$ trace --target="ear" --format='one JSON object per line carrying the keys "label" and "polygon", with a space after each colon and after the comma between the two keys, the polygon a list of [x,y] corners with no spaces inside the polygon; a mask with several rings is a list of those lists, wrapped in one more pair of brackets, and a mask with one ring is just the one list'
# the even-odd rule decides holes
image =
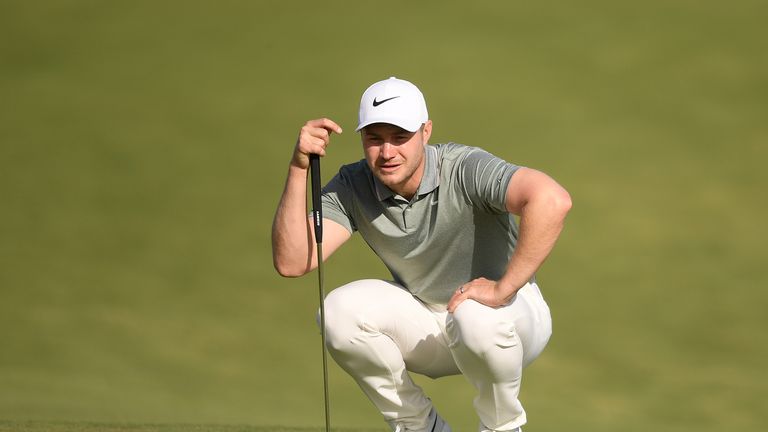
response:
{"label": "ear", "polygon": [[427,144],[431,136],[432,130],[432,122],[431,120],[427,120],[424,124],[421,131],[424,144]]}

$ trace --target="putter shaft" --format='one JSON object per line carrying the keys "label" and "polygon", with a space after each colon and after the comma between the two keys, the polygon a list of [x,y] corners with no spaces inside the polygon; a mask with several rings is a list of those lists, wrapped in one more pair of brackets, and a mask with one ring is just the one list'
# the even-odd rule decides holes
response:
{"label": "putter shaft", "polygon": [[320,305],[320,320],[321,332],[322,354],[323,379],[324,387],[325,428],[326,432],[330,432],[330,419],[329,396],[328,376],[327,365],[326,334],[325,317],[324,296],[324,276],[322,254],[322,243],[317,243],[318,263],[319,299]]}
{"label": "putter shaft", "polygon": [[313,211],[312,209],[314,231],[317,247],[317,262],[319,293],[321,338],[324,393],[325,419],[325,431],[330,432],[329,388],[328,384],[326,338],[325,314],[324,299],[324,274],[322,246],[323,229],[322,218],[321,186],[320,163],[318,154],[310,154],[310,161],[311,189]]}

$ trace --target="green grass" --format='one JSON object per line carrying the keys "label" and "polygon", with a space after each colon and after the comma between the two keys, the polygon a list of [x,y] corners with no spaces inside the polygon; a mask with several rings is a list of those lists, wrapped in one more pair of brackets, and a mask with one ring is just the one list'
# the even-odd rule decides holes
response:
{"label": "green grass", "polygon": [[[75,422],[14,422],[0,421],[0,432],[19,432],[320,432],[326,430],[322,428],[293,428],[262,426],[208,425],[176,424],[129,424],[107,423]],[[342,432],[373,432],[381,429],[342,429],[332,428],[333,431]]]}
{"label": "green grass", "polygon": [[[317,305],[315,276],[281,280],[272,269],[269,230],[298,128],[308,119],[325,115],[338,121],[347,132],[335,137],[322,169],[327,180],[339,165],[362,157],[354,128],[359,95],[370,82],[395,75],[417,82],[426,95],[434,125],[433,142],[450,140],[484,147],[513,162],[543,169],[569,188],[575,204],[559,244],[538,276],[554,314],[554,336],[547,350],[527,372],[522,396],[530,421],[529,430],[714,432],[723,430],[760,431],[768,421],[767,317],[767,263],[768,177],[768,58],[765,1],[656,0],[637,3],[591,0],[584,2],[393,2],[385,8],[364,2],[132,1],[11,1],[0,3],[0,420],[0,427],[85,428],[91,425],[245,425],[318,428],[323,422],[319,335],[313,319]],[[384,427],[382,420],[350,379],[330,365],[332,424],[347,429]],[[417,377],[456,431],[475,429],[471,389],[461,376],[434,381]],[[387,275],[372,254],[357,237],[327,263],[326,286],[330,288],[358,278]]]}

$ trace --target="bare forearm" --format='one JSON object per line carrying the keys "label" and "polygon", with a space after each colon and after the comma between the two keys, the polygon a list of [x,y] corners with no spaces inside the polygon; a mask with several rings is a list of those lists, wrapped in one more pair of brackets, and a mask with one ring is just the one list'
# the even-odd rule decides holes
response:
{"label": "bare forearm", "polygon": [[506,301],[512,298],[522,286],[529,281],[544,262],[552,250],[563,228],[565,217],[571,206],[570,197],[565,193],[546,195],[531,201],[526,204],[521,213],[520,232],[517,245],[504,275],[498,283],[497,288],[499,297]]}
{"label": "bare forearm", "polygon": [[279,273],[284,276],[301,276],[310,270],[315,246],[312,240],[312,227],[308,220],[307,199],[306,195],[307,169],[290,164],[289,170],[284,190],[274,218],[272,229],[272,249],[274,266]]}

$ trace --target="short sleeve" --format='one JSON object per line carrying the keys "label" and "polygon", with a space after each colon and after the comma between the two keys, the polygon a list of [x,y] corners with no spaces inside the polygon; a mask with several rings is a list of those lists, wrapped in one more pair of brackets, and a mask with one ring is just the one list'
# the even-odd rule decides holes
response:
{"label": "short sleeve", "polygon": [[512,176],[520,167],[514,164],[505,161],[479,148],[473,148],[460,163],[458,175],[463,192],[472,205],[487,212],[500,214],[506,212],[506,191]]}
{"label": "short sleeve", "polygon": [[321,195],[323,218],[327,218],[338,223],[347,229],[350,233],[354,233],[357,229],[351,210],[354,205],[352,197],[352,191],[349,184],[349,180],[341,170],[329,182],[322,190]]}

